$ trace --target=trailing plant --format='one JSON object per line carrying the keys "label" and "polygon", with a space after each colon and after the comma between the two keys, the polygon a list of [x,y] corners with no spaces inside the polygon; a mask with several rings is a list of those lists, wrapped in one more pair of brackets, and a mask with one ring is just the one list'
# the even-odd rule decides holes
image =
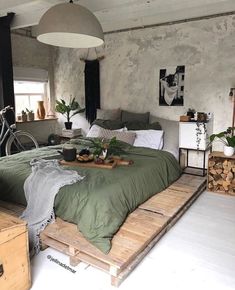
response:
{"label": "trailing plant", "polygon": [[76,101],[75,100],[75,96],[74,98],[70,98],[70,99],[69,103],[66,104],[65,100],[61,99],[60,101],[58,100],[56,100],[56,106],[55,108],[56,112],[60,113],[66,117],[68,123],[69,121],[70,123],[70,119],[75,115],[79,113],[81,113],[85,111],[85,108],[81,108],[78,102]]}
{"label": "trailing plant", "polygon": [[[201,135],[204,133],[205,134],[207,133],[207,129],[206,124],[205,122],[196,122],[196,138],[197,150],[199,150],[199,146],[201,141]],[[201,125],[203,126],[204,131],[203,133],[202,130]]]}
{"label": "trailing plant", "polygon": [[221,142],[226,146],[233,147],[235,147],[235,136],[233,136],[233,131],[235,128],[235,127],[228,127],[226,131],[222,131],[222,132],[216,134],[212,134],[210,137],[210,143],[211,143],[217,139]]}

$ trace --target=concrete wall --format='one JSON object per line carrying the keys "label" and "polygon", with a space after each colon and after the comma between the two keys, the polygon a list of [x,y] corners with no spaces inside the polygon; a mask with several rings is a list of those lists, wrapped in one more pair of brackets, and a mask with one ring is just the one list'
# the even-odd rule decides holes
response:
{"label": "concrete wall", "polygon": [[[232,119],[232,103],[228,96],[230,87],[235,87],[235,16],[227,16],[210,19],[158,27],[142,29],[105,35],[105,59],[101,61],[101,103],[103,108],[115,108],[119,107],[137,112],[151,111],[151,115],[163,117],[168,119],[179,120],[179,116],[185,113],[190,106],[199,111],[214,112],[214,131],[220,131],[231,125]],[[59,48],[56,52],[54,61],[55,81],[55,94],[57,98],[74,94],[83,105],[84,102],[84,84],[83,75],[84,63],[79,60],[79,50]],[[159,84],[158,84],[160,68],[185,64],[185,92],[184,107],[159,107],[158,100]],[[82,122],[74,117],[76,123]]]}
{"label": "concrete wall", "polygon": [[[30,68],[39,68],[47,70],[49,73],[50,82],[52,87],[51,92],[52,98],[54,98],[53,93],[53,83],[54,85],[53,76],[53,67],[52,62],[54,49],[46,45],[42,44],[35,39],[23,36],[12,34],[12,48],[13,62],[13,66],[25,67]],[[22,123],[17,125],[18,129],[25,130],[29,131],[35,136],[38,141],[42,142],[46,142],[49,134],[54,133],[56,129],[56,120],[51,121],[39,121],[31,123]]]}

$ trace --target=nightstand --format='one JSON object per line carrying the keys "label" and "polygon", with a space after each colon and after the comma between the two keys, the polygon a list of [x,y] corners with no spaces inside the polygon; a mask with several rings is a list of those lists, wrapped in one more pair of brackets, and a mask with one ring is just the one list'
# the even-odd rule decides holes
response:
{"label": "nightstand", "polygon": [[[209,143],[209,137],[213,131],[212,121],[207,122],[180,122],[179,125],[179,161],[183,150],[186,151],[186,166],[184,169],[184,173],[189,174],[202,176],[206,176],[206,156],[208,151],[212,152],[212,147]],[[189,166],[189,154],[191,151],[198,152],[203,155],[202,166],[203,167]],[[191,172],[187,172],[187,168],[198,169],[202,171],[202,174],[193,173]]]}

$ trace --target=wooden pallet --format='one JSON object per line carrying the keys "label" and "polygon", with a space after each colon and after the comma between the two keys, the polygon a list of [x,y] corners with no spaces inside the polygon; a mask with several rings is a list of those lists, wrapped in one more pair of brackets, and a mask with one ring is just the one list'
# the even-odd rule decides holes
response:
{"label": "wooden pallet", "polygon": [[23,212],[25,208],[24,206],[17,204],[7,202],[0,200],[0,212],[2,212],[12,215],[16,217],[19,217]]}
{"label": "wooden pallet", "polygon": [[67,254],[70,258],[71,265],[75,266],[81,261],[101,269],[109,273],[111,277],[111,284],[118,287],[120,284],[136,266],[146,255],[156,243],[175,223],[201,193],[205,189],[206,181],[204,177],[195,176],[183,174],[180,178],[165,190],[157,194],[141,205],[133,212],[129,215],[124,223],[114,237],[112,241],[112,248],[108,255],[104,254],[87,241],[77,229],[77,225],[66,222],[58,218],[55,223],[49,225],[41,234],[41,239],[43,247],[49,246]]}

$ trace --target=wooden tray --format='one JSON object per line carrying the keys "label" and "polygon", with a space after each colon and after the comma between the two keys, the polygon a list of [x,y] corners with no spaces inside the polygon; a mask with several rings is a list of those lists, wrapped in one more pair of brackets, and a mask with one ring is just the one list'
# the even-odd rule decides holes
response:
{"label": "wooden tray", "polygon": [[112,169],[116,167],[117,163],[116,161],[111,162],[113,163],[98,164],[93,161],[89,162],[81,162],[75,161],[69,162],[64,160],[60,160],[60,164],[62,165],[71,166],[75,166],[91,168],[97,168],[108,169]]}

